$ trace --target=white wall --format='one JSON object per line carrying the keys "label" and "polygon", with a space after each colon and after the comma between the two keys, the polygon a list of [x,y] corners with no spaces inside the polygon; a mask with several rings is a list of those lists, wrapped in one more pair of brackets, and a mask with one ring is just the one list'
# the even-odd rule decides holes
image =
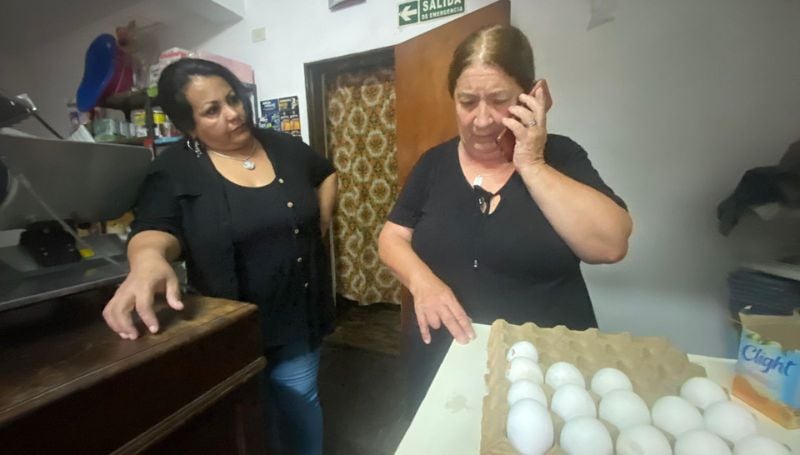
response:
{"label": "white wall", "polygon": [[[0,65],[3,69],[0,72],[0,92],[8,96],[14,96],[27,90],[28,85],[26,79],[29,72],[27,63],[22,57],[11,51],[6,49],[0,49]],[[9,231],[0,231],[0,248],[17,244],[19,240],[20,230],[11,230]],[[14,127],[20,128],[30,131],[36,130],[39,126],[35,120],[25,120]]]}
{"label": "white wall", "polygon": [[[735,348],[735,333],[727,319],[724,277],[739,258],[766,243],[775,251],[787,244],[798,246],[792,230],[748,220],[727,239],[716,233],[715,205],[729,194],[746,168],[775,163],[790,142],[800,137],[800,35],[800,3],[781,0],[661,0],[619,0],[616,20],[588,32],[589,2],[585,0],[512,0],[512,22],[522,28],[533,41],[539,76],[548,78],[556,103],[549,120],[550,130],[571,136],[586,148],[603,176],[628,203],[636,225],[628,258],[621,265],[584,267],[602,329],[631,331],[639,335],[665,335],[686,351],[729,356]],[[247,1],[245,19],[232,25],[213,24],[182,9],[173,11],[154,0],[146,0],[130,11],[124,11],[79,30],[37,50],[42,62],[34,67],[38,91],[32,93],[48,119],[62,118],[62,129],[67,128],[63,102],[76,88],[83,66],[76,64],[92,37],[134,17],[143,22],[161,22],[159,45],[201,48],[253,64],[261,99],[292,95],[300,97],[303,132],[307,136],[303,63],[329,58],[396,44],[453,18],[398,28],[395,1],[372,0],[330,13],[325,0]],[[249,42],[252,28],[266,27],[267,40],[257,43]],[[492,0],[467,0],[467,13],[489,4]],[[765,241],[763,230],[776,237]]]}
{"label": "white wall", "polygon": [[[69,129],[65,108],[66,100],[74,97],[83,72],[83,54],[93,38],[102,33],[114,33],[114,28],[135,19],[139,26],[150,26],[160,50],[175,46],[190,49],[202,49],[251,64],[254,68],[260,99],[297,95],[300,99],[301,119],[304,137],[308,134],[305,101],[304,63],[365,51],[392,45],[410,38],[451,20],[454,16],[401,28],[397,24],[397,4],[389,0],[372,0],[330,12],[326,0],[298,0],[288,1],[266,0],[213,0],[219,4],[230,7],[237,12],[245,5],[245,18],[232,25],[210,21],[201,14],[193,13],[186,0],[138,0],[134,5],[31,49],[25,49],[26,53],[36,55],[28,69],[36,84],[32,95],[43,113],[60,131],[66,133]],[[256,43],[251,43],[251,29],[266,26],[267,40]],[[470,12],[492,3],[494,0],[466,0],[466,11]]]}
{"label": "white wall", "polygon": [[[0,72],[0,91],[6,95],[12,97],[24,93],[30,94],[36,90],[37,84],[30,78],[31,70],[31,65],[27,58],[19,53],[6,49],[0,49],[0,60],[2,68]],[[44,137],[53,137],[36,119],[29,118],[13,126],[15,128],[23,130],[31,134],[40,135]]]}
{"label": "white wall", "polygon": [[14,95],[8,92],[21,85],[27,70],[20,57],[14,53],[6,50],[0,49],[0,61],[2,61],[2,72],[0,72],[0,90],[7,94]]}
{"label": "white wall", "polygon": [[533,0],[513,2],[512,17],[533,41],[539,75],[548,78],[556,102],[548,123],[550,130],[566,133],[585,146],[601,174],[627,201],[636,224],[628,258],[615,266],[583,267],[602,329],[667,336],[688,351],[711,354],[732,354],[736,347],[735,333],[727,319],[725,277],[738,258],[752,251],[750,243],[766,244],[763,233],[784,235],[772,238],[772,245],[784,243],[798,244],[797,230],[787,232],[749,219],[728,240],[716,232],[715,205],[730,193],[746,168],[775,164],[790,143],[800,137],[800,3],[777,0],[716,0],[696,1],[618,0],[617,20],[587,32],[586,1],[574,0],[562,1]]}
{"label": "white wall", "polygon": [[[209,51],[247,62],[254,66],[260,99],[297,95],[300,100],[302,130],[304,137],[308,138],[304,64],[312,62],[389,46],[402,42],[449,21],[458,16],[452,16],[428,22],[402,27],[398,27],[397,2],[390,0],[371,0],[330,12],[327,0],[298,0],[287,2],[248,0],[246,19],[211,39],[197,45]],[[494,0],[465,0],[466,14],[495,2]],[[258,43],[250,43],[250,30],[265,26],[267,39]]]}

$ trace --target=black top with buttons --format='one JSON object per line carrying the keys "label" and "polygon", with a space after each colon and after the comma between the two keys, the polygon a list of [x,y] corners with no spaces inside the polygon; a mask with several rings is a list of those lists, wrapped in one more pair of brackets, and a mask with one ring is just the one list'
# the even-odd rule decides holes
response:
{"label": "black top with buttons", "polygon": [[[465,178],[458,160],[458,138],[431,149],[422,156],[411,173],[388,219],[396,224],[413,228],[412,248],[433,272],[451,288],[469,316],[477,322],[490,323],[500,317],[517,324],[532,321],[542,326],[564,325],[577,330],[597,326],[592,306],[580,269],[579,259],[549,223],[529,193],[519,174],[514,173],[498,193],[501,198],[496,210],[490,214],[482,213],[479,200],[491,195],[472,186]],[[580,146],[568,138],[549,134],[545,154],[546,162],[566,175],[604,193],[624,208],[624,202],[604,183]]]}
{"label": "black top with buttons", "polygon": [[333,328],[334,312],[328,259],[321,239],[319,205],[316,189],[323,180],[335,171],[330,162],[299,140],[283,133],[259,129],[255,135],[267,151],[276,173],[276,179],[265,187],[251,188],[235,185],[219,174],[205,154],[197,155],[182,145],[169,148],[154,161],[137,202],[131,236],[145,230],[159,230],[171,233],[179,239],[187,266],[189,284],[205,295],[248,301],[259,305],[264,346],[278,346],[305,339],[316,345]]}

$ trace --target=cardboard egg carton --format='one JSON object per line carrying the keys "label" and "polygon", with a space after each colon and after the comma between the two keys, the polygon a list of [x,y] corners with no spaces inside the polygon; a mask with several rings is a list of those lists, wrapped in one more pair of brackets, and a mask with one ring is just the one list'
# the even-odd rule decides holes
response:
{"label": "cardboard egg carton", "polygon": [[[600,399],[590,389],[591,378],[596,371],[605,367],[614,367],[625,373],[631,381],[634,391],[651,407],[658,398],[667,395],[679,395],[680,386],[690,377],[707,376],[704,368],[689,361],[686,355],[671,345],[666,339],[657,337],[635,337],[627,333],[610,334],[594,329],[574,331],[562,326],[551,328],[541,328],[534,324],[512,325],[503,320],[497,320],[492,324],[488,345],[488,371],[486,378],[488,393],[484,398],[482,421],[481,454],[518,454],[506,437],[506,420],[509,409],[507,395],[510,384],[505,375],[508,363],[506,357],[508,349],[516,342],[526,340],[534,344],[539,353],[539,364],[544,374],[554,362],[563,361],[574,364],[582,373],[586,381],[587,388],[598,406]],[[555,445],[547,455],[563,454],[558,445],[558,437],[564,424],[562,419],[550,410],[554,425]],[[550,404],[554,392],[546,383],[543,387]],[[604,421],[615,442],[618,431]]]}

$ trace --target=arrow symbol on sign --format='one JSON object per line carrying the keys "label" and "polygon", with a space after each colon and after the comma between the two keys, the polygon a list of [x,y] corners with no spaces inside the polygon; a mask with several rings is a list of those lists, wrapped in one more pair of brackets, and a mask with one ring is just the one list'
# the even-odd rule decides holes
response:
{"label": "arrow symbol on sign", "polygon": [[406,22],[410,21],[412,16],[416,15],[418,11],[415,7],[413,10],[411,5],[405,5],[399,14],[405,23]]}

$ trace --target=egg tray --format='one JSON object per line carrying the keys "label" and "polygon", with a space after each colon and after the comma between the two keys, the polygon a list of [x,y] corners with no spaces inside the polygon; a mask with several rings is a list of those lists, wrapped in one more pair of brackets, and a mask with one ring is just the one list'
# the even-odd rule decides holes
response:
{"label": "egg tray", "polygon": [[[587,389],[598,406],[600,398],[590,390],[591,377],[596,371],[605,367],[614,367],[625,373],[631,381],[635,392],[651,407],[658,398],[667,395],[679,395],[680,386],[691,377],[706,377],[705,368],[690,362],[685,354],[678,350],[665,339],[658,337],[635,337],[627,333],[610,334],[594,329],[574,331],[562,326],[551,328],[542,328],[532,323],[513,325],[500,318],[492,324],[488,344],[488,372],[485,377],[488,393],[483,399],[481,454],[514,455],[518,453],[506,438],[506,420],[509,408],[507,395],[510,384],[505,375],[508,363],[506,357],[508,349],[516,342],[526,340],[534,344],[539,353],[539,364],[544,374],[554,362],[563,361],[574,364],[585,377]],[[558,446],[558,437],[565,422],[550,410],[554,426],[554,446],[547,455],[565,454]],[[613,426],[601,420],[609,430],[613,442],[619,433]],[[546,383],[543,388],[550,404],[554,392]]]}

